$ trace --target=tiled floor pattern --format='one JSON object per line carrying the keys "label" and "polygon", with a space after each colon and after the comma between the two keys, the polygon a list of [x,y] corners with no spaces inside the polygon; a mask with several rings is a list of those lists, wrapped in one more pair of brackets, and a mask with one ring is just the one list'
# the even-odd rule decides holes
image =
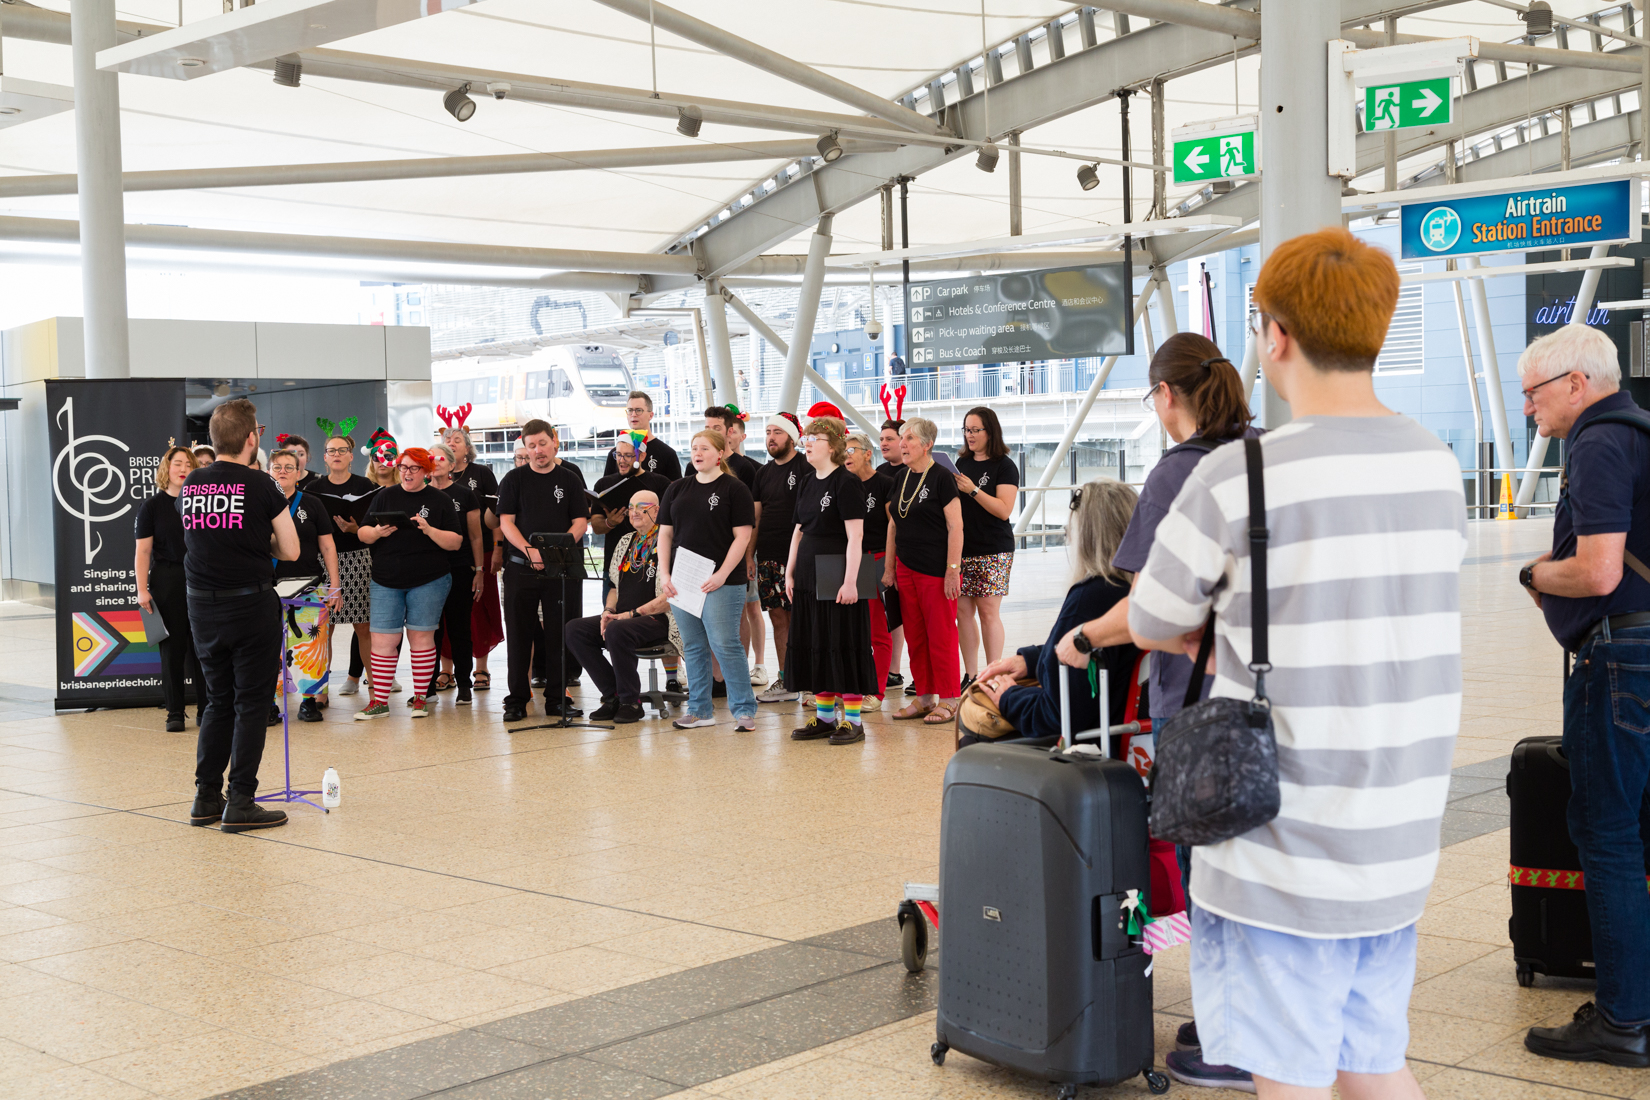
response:
{"label": "tiled floor pattern", "polygon": [[[947,732],[871,715],[867,743],[845,748],[788,741],[797,710],[765,707],[756,734],[735,735],[730,724],[681,734],[656,721],[617,729],[507,733],[498,721],[499,689],[464,711],[444,700],[431,720],[348,723],[341,698],[324,724],[294,728],[295,775],[310,783],[330,764],[344,775],[345,806],[327,817],[300,806],[288,828],[239,838],[185,826],[194,733],[164,735],[158,710],[50,715],[52,622],[32,606],[0,605],[0,752],[0,1096],[204,1097],[499,1023],[658,979],[889,918],[904,880],[934,880],[940,776],[951,749]],[[1650,1074],[1540,1061],[1523,1052],[1518,1039],[1530,1023],[1562,1020],[1589,992],[1573,982],[1517,988],[1506,942],[1506,833],[1496,821],[1495,770],[1519,737],[1558,730],[1560,654],[1512,576],[1549,538],[1548,523],[1473,524],[1463,594],[1466,686],[1456,785],[1434,897],[1422,924],[1421,969],[1411,1012],[1413,1060],[1430,1096],[1650,1096]],[[686,1094],[756,1097],[1033,1096],[1048,1090],[955,1055],[940,1069],[927,1060],[933,1020],[926,1012],[690,1086]],[[1010,647],[1042,639],[1066,570],[1058,553],[1021,555],[1005,615]],[[1156,968],[1160,1052],[1190,1010],[1184,952],[1167,953]],[[653,1095],[607,1085],[619,1069],[589,1053],[557,1060],[572,1096]],[[529,1081],[518,1094],[471,1085],[471,1096],[541,1095],[548,1088]],[[279,747],[272,744],[263,775],[278,775]],[[367,1085],[326,1095],[379,1096]],[[1111,1091],[1144,1095],[1138,1080]]]}

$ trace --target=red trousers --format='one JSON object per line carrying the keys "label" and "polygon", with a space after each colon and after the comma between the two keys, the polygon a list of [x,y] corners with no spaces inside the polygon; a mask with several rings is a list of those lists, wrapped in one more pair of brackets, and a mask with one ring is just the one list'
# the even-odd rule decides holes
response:
{"label": "red trousers", "polygon": [[957,622],[957,601],[944,596],[944,579],[912,571],[902,562],[896,562],[896,585],[899,591],[908,654],[912,672],[912,691],[917,695],[936,695],[943,699],[956,698],[960,693],[960,657]]}
{"label": "red trousers", "polygon": [[[881,698],[885,692],[891,663],[893,644],[887,625],[886,611],[880,597],[872,596],[868,601],[872,648],[878,688],[875,694]],[[880,562],[885,558],[885,554],[874,554],[874,558]]]}

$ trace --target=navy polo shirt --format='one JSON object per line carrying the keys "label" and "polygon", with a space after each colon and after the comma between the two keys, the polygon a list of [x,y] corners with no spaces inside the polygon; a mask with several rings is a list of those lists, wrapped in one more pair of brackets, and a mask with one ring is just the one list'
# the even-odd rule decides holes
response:
{"label": "navy polo shirt", "polygon": [[[1619,391],[1594,403],[1580,414],[1568,435],[1567,484],[1562,490],[1555,514],[1552,559],[1562,561],[1576,556],[1577,537],[1630,531],[1626,549],[1650,564],[1650,442],[1650,436],[1631,425],[1607,423],[1583,429],[1590,420],[1601,413],[1636,408],[1628,393]],[[1650,584],[1624,565],[1622,581],[1610,595],[1573,599],[1543,593],[1542,607],[1549,629],[1565,648],[1574,652],[1590,629],[1606,616],[1650,610]]]}

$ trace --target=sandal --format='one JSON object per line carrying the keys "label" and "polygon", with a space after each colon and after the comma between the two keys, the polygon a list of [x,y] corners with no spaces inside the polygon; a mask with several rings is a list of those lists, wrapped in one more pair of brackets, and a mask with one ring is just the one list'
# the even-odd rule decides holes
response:
{"label": "sandal", "polygon": [[490,689],[490,673],[487,671],[478,671],[473,673],[472,680],[472,685],[474,690],[486,690]]}
{"label": "sandal", "polygon": [[456,681],[451,673],[443,671],[438,673],[432,686],[434,692],[442,692],[453,689],[456,685]]}
{"label": "sandal", "polygon": [[894,720],[907,720],[924,719],[936,708],[932,706],[923,706],[913,701],[899,710],[892,712],[887,716]]}
{"label": "sandal", "polygon": [[954,722],[960,700],[941,701],[922,719],[926,724],[939,725]]}

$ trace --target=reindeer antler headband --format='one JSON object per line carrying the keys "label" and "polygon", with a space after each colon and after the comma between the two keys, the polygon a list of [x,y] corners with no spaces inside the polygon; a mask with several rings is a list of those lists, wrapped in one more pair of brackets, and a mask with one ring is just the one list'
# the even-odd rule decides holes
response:
{"label": "reindeer antler headband", "polygon": [[473,404],[467,403],[455,409],[450,410],[443,406],[436,406],[436,414],[449,429],[456,428],[468,431],[467,419],[473,409]]}
{"label": "reindeer antler headband", "polygon": [[907,388],[903,383],[891,392],[896,403],[894,409],[890,411],[890,403],[891,393],[888,385],[884,384],[880,387],[880,400],[888,420],[903,421],[903,403],[907,393]]}
{"label": "reindeer antler headband", "polygon": [[316,423],[325,435],[325,439],[348,437],[358,423],[358,417],[351,417],[336,423],[326,418],[317,418]]}

